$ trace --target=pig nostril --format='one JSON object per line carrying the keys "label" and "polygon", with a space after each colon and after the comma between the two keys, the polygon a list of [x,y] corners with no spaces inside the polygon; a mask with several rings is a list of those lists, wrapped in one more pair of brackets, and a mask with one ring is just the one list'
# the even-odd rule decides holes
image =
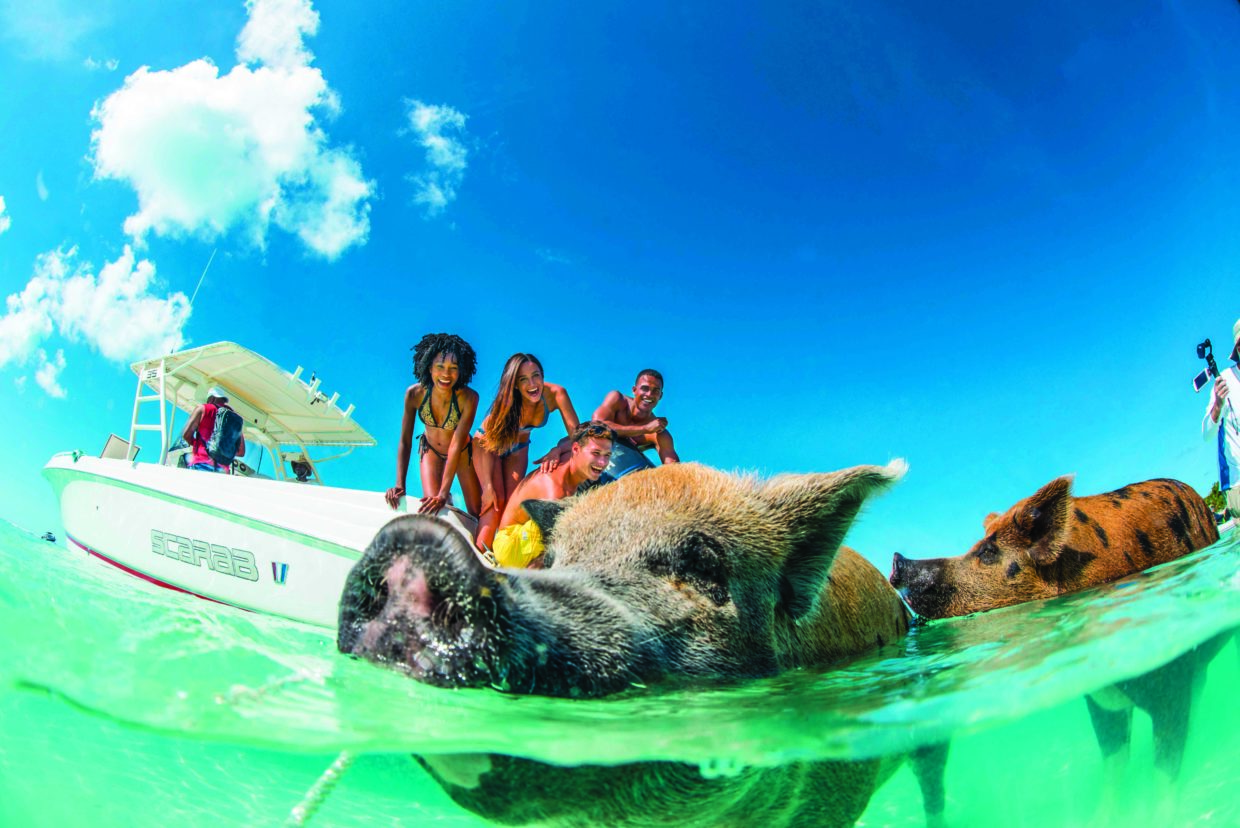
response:
{"label": "pig nostril", "polygon": [[436,601],[428,582],[424,571],[418,570],[411,581],[408,588],[409,605],[412,612],[421,617],[427,618],[431,616],[435,608]]}

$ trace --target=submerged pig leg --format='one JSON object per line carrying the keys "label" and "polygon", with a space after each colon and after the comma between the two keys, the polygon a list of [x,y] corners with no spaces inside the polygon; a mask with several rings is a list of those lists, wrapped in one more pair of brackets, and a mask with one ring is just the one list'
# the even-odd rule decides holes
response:
{"label": "submerged pig leg", "polygon": [[911,766],[920,786],[928,828],[938,828],[944,824],[945,793],[944,781],[949,742],[921,746],[910,755]]}

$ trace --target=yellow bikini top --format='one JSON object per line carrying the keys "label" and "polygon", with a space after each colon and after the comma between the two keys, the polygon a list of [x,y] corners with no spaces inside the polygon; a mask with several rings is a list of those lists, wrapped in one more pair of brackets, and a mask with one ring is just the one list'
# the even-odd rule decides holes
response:
{"label": "yellow bikini top", "polygon": [[449,432],[454,431],[460,419],[460,409],[457,403],[456,392],[454,388],[450,401],[449,408],[442,424],[435,423],[431,401],[432,395],[431,391],[427,390],[424,400],[418,411],[418,415],[425,427],[441,428]]}

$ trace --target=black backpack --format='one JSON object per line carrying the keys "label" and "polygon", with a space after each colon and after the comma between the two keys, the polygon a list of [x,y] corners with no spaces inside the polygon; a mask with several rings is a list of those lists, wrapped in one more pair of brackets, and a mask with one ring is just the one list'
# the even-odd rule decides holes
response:
{"label": "black backpack", "polygon": [[217,407],[213,430],[206,444],[206,452],[218,466],[230,466],[234,459],[238,448],[244,422],[240,415],[230,408],[221,405]]}

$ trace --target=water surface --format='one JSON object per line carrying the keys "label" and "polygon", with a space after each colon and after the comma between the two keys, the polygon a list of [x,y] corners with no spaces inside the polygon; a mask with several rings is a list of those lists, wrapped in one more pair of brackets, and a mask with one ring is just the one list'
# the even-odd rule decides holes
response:
{"label": "water surface", "polygon": [[[1101,762],[1081,694],[1151,669],[1224,631],[1240,628],[1240,546],[1231,538],[1192,556],[1098,590],[917,628],[906,640],[846,665],[727,687],[643,693],[599,701],[568,701],[424,687],[396,673],[337,655],[331,633],[248,613],[155,588],[0,521],[0,654],[0,825],[161,825],[281,824],[341,750],[358,756],[309,823],[313,825],[485,825],[450,802],[409,757],[409,753],[505,752],[562,764],[611,764],[654,759],[692,762],[708,775],[802,759],[878,756],[949,737],[953,742],[947,771],[948,821],[954,825],[1094,825],[1100,806],[1125,825],[1219,825],[1240,825],[1240,705],[1240,646],[1230,642],[1214,660],[1200,696],[1181,779],[1173,796],[1163,794],[1154,783],[1149,718],[1136,714],[1131,764],[1116,805],[1101,804]],[[872,800],[862,825],[921,825],[921,800],[911,773],[903,769]]]}

